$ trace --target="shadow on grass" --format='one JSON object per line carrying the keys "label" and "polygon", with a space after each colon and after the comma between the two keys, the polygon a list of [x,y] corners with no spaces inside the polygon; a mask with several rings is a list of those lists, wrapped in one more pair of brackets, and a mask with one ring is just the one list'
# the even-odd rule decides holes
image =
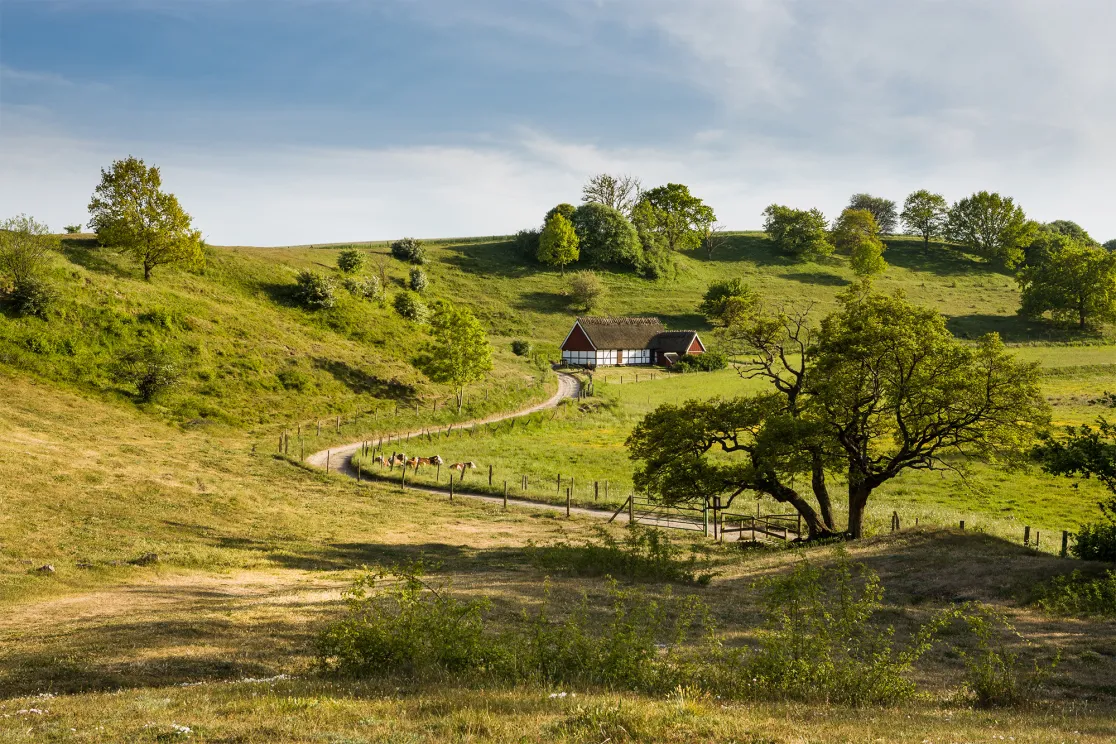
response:
{"label": "shadow on grass", "polygon": [[1095,340],[1103,337],[1099,331],[1091,330],[1082,331],[1075,328],[1059,326],[1043,320],[1029,319],[1019,315],[1008,316],[985,314],[973,314],[950,317],[947,321],[947,327],[956,337],[964,339],[974,339],[991,332],[997,332],[1005,342],[1062,342]]}
{"label": "shadow on grass", "polygon": [[783,275],[786,279],[797,281],[802,283],[820,286],[825,286],[842,287],[851,284],[849,280],[834,274],[822,271],[801,271],[788,273]]}
{"label": "shadow on grass", "polygon": [[354,393],[361,394],[369,394],[377,398],[406,402],[414,402],[416,394],[415,386],[393,380],[386,380],[345,362],[321,357],[312,359],[312,364],[315,368],[326,372]]}
{"label": "shadow on grass", "polygon": [[112,249],[101,247],[95,238],[81,238],[79,239],[63,239],[60,244],[61,252],[69,261],[90,271],[113,276],[119,278],[142,278],[142,273],[134,273],[123,269],[114,262],[108,259],[107,255]]}
{"label": "shadow on grass", "polygon": [[560,314],[571,317],[579,313],[572,307],[570,298],[555,292],[536,291],[523,294],[513,304],[515,309],[547,314]]}
{"label": "shadow on grass", "polygon": [[513,241],[492,241],[482,243],[449,245],[442,248],[448,255],[443,260],[446,264],[457,268],[465,272],[481,276],[511,278],[523,278],[551,270],[538,264],[529,264],[519,252]]}
{"label": "shadow on grass", "polygon": [[1011,272],[979,260],[944,244],[931,242],[927,247],[920,238],[898,236],[885,238],[886,250],[883,256],[889,264],[912,271],[932,273],[941,276],[997,274],[1011,275]]}

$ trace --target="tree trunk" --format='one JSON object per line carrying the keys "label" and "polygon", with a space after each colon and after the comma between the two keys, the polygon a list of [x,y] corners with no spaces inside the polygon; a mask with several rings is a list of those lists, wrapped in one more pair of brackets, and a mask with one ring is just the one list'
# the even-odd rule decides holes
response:
{"label": "tree trunk", "polygon": [[144,262],[144,281],[150,281],[150,277],[151,273],[153,267],[146,262]]}
{"label": "tree trunk", "polygon": [[848,534],[851,539],[859,539],[863,537],[863,520],[867,501],[872,489],[863,483],[850,483],[849,492]]}
{"label": "tree trunk", "polygon": [[791,504],[801,516],[808,530],[808,539],[813,539],[834,535],[834,531],[828,526],[824,522],[810,504],[791,488],[778,483],[769,483],[763,490],[779,502]]}
{"label": "tree trunk", "polygon": [[457,412],[460,413],[462,408],[463,400],[463,386],[457,390]]}
{"label": "tree trunk", "polygon": [[824,465],[820,454],[814,453],[812,460],[812,488],[819,505],[822,520],[827,528],[831,531],[835,531],[835,526],[832,511],[832,506],[825,479]]}

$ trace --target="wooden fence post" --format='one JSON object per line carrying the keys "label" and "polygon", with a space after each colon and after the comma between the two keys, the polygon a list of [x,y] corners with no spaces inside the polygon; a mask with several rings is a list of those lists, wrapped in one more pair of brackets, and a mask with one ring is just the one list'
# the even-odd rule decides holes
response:
{"label": "wooden fence post", "polygon": [[965,530],[965,522],[964,520],[960,520],[960,528],[962,531]]}
{"label": "wooden fence post", "polygon": [[1024,534],[1023,543],[1026,546],[1030,544],[1030,533],[1031,529],[1030,526],[1025,526],[1024,530]]}
{"label": "wooden fence post", "polygon": [[401,490],[405,490],[405,483],[406,479],[407,465],[405,461],[401,471]]}
{"label": "wooden fence post", "polygon": [[599,498],[599,482],[594,480],[594,501],[597,501]]}
{"label": "wooden fence post", "polygon": [[330,466],[330,450],[327,450],[326,471],[328,473]]}
{"label": "wooden fence post", "polygon": [[284,442],[284,438],[282,434],[281,434],[279,438],[278,451],[279,455],[283,453]]}
{"label": "wooden fence post", "polygon": [[356,466],[357,475],[357,479],[358,485],[361,481],[361,467],[359,461]]}
{"label": "wooden fence post", "polygon": [[340,433],[341,418],[342,417],[338,416],[336,418],[336,433]]}
{"label": "wooden fence post", "polygon": [[634,493],[629,498],[628,502],[629,520],[629,525],[634,524]]}
{"label": "wooden fence post", "polygon": [[606,501],[608,500],[609,486],[609,482],[606,478],[605,485],[605,497]]}
{"label": "wooden fence post", "polygon": [[562,479],[561,474],[558,474],[557,479],[557,492],[560,496],[561,492],[561,481]]}
{"label": "wooden fence post", "polygon": [[1067,557],[1068,551],[1068,544],[1069,532],[1063,529],[1062,536],[1062,543],[1061,547],[1060,556],[1063,558]]}
{"label": "wooden fence post", "polygon": [[568,519],[570,517],[571,505],[571,489],[567,487],[566,494],[566,515]]}
{"label": "wooden fence post", "polygon": [[451,471],[449,478],[449,499],[452,503],[454,494],[454,485],[453,474]]}
{"label": "wooden fence post", "polygon": [[490,463],[489,467],[488,480],[488,484],[491,488],[492,485],[493,479],[493,467]]}
{"label": "wooden fence post", "polygon": [[441,463],[439,462],[436,466],[436,483],[440,482],[440,471]]}
{"label": "wooden fence post", "polygon": [[503,508],[506,512],[507,509],[508,491],[508,481],[506,480],[504,481],[503,500]]}
{"label": "wooden fence post", "polygon": [[319,419],[317,422],[317,431],[316,436],[320,437],[321,429],[321,422]]}

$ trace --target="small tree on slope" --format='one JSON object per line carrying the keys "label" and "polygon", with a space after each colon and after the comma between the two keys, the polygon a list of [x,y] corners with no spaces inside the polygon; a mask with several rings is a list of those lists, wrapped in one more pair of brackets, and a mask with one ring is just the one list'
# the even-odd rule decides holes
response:
{"label": "small tree on slope", "polygon": [[434,382],[450,384],[455,388],[458,412],[462,408],[464,387],[469,383],[482,379],[492,368],[492,348],[480,323],[467,309],[444,303],[437,308],[430,320],[432,342],[416,365]]}

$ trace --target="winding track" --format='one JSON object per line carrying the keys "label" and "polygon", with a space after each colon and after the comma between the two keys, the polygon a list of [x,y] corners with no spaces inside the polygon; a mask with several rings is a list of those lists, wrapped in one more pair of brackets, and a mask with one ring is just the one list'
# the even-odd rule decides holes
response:
{"label": "winding track", "polygon": [[[557,392],[545,402],[517,411],[463,422],[449,428],[466,429],[475,424],[486,424],[529,415],[538,411],[556,407],[562,400],[576,398],[580,390],[580,383],[576,377],[562,373],[557,373],[559,383]],[[325,469],[328,460],[329,472],[336,472],[355,479],[357,474],[351,458],[362,448],[363,440],[317,452],[307,457],[306,463],[314,467]],[[566,506],[509,497],[507,503],[524,507],[565,512]],[[611,509],[594,509],[583,507],[570,507],[570,513],[608,519],[615,512]],[[454,497],[471,499],[502,504],[502,497],[456,492]],[[384,437],[385,442],[405,440],[423,435],[425,431],[420,430]],[[414,487],[408,486],[408,490],[448,496],[448,490],[428,487]],[[627,522],[627,512],[617,515],[616,521]]]}

